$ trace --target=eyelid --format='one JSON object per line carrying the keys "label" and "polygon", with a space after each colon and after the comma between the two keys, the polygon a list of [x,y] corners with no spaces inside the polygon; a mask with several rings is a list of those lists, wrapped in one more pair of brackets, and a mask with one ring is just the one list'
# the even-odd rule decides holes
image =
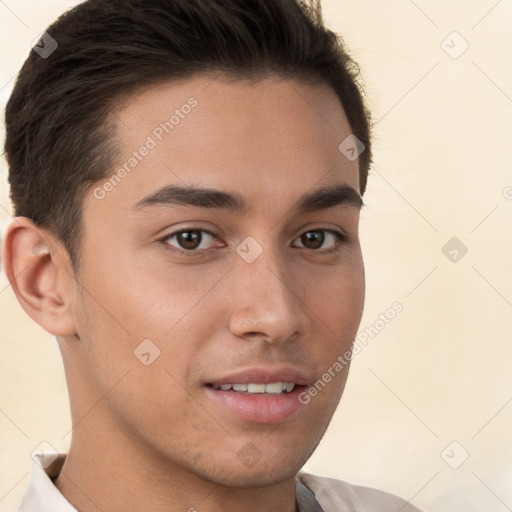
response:
{"label": "eyelid", "polygon": [[[180,249],[165,242],[167,240],[181,233],[189,231],[197,231],[209,234],[216,239],[220,236],[213,231],[205,228],[194,226],[184,226],[160,238],[158,241],[163,243],[166,249],[172,252],[187,256],[198,256],[203,255],[215,249],[216,248],[202,249]],[[342,230],[340,228],[334,229],[323,227],[309,227],[304,229],[293,239],[295,240],[301,237],[303,234],[314,231],[320,231],[333,234],[336,238],[337,242],[333,248],[327,250],[313,249],[309,249],[303,246],[297,248],[319,254],[327,254],[341,250],[341,247],[349,241],[350,237]],[[224,247],[217,247],[217,249]]]}

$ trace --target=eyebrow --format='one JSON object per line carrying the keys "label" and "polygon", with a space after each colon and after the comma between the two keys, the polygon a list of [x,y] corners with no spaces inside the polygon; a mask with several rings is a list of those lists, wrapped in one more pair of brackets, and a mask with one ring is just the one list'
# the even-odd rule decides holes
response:
{"label": "eyebrow", "polygon": [[[224,209],[241,214],[249,213],[250,208],[244,197],[237,193],[208,188],[189,186],[168,185],[163,187],[143,198],[135,204],[134,210],[142,210],[154,206],[165,206],[186,205],[199,207]],[[292,213],[297,214],[327,209],[341,205],[346,206],[360,210],[364,205],[362,198],[356,190],[347,184],[338,184],[323,187],[304,194],[295,203],[292,208]]]}

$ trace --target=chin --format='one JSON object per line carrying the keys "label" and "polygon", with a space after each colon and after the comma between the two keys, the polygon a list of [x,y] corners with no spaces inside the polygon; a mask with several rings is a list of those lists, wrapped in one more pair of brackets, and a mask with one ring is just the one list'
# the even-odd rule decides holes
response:
{"label": "chin", "polygon": [[222,486],[236,488],[248,488],[267,487],[281,484],[295,477],[316,448],[316,444],[307,451],[296,452],[298,446],[305,447],[299,443],[292,447],[295,451],[288,451],[276,449],[272,454],[271,446],[266,454],[251,453],[252,451],[249,443],[243,449],[233,453],[232,457],[226,457],[226,451],[223,456],[219,456],[218,463],[214,466],[206,465],[198,463],[194,468],[190,468],[196,475],[203,479]]}
{"label": "chin", "polygon": [[238,465],[223,469],[218,467],[211,473],[210,471],[202,472],[198,475],[204,479],[216,484],[232,488],[251,488],[268,487],[281,484],[295,477],[302,465],[293,466],[289,465],[285,466],[281,464],[277,467],[275,463],[266,465],[258,462],[257,467],[245,468]]}

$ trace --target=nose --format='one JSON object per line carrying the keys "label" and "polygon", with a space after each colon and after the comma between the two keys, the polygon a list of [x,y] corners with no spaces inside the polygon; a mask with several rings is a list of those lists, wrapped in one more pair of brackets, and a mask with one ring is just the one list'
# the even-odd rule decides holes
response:
{"label": "nose", "polygon": [[298,275],[293,275],[293,267],[285,262],[278,248],[270,248],[270,244],[266,244],[258,257],[253,261],[242,256],[236,258],[235,268],[230,272],[231,306],[229,321],[230,331],[237,337],[248,339],[262,338],[271,343],[276,343],[298,338],[306,332],[310,322],[307,312],[307,307],[301,297]]}

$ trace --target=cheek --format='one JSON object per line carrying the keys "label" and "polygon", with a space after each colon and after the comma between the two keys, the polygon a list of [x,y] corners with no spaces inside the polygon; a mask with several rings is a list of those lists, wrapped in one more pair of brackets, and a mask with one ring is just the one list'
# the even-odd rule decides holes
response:
{"label": "cheek", "polygon": [[[131,430],[139,432],[149,438],[174,439],[177,435],[176,429],[180,425],[192,425],[197,419],[192,415],[189,396],[185,390],[187,377],[194,358],[194,343],[183,343],[182,337],[169,333],[165,343],[159,333],[163,330],[170,330],[174,324],[167,313],[159,326],[154,325],[158,314],[152,307],[144,308],[144,296],[123,294],[124,305],[108,312],[94,300],[85,300],[83,306],[84,316],[92,320],[85,320],[82,331],[84,363],[96,397],[93,402],[102,397],[105,405],[112,415]],[[126,323],[120,323],[124,314]]]}
{"label": "cheek", "polygon": [[364,265],[361,257],[354,257],[349,264],[340,267],[337,271],[325,276],[320,280],[316,280],[316,285],[312,286],[313,294],[309,297],[309,301],[315,314],[319,328],[324,329],[329,342],[325,344],[326,352],[332,354],[343,349],[351,344],[357,334],[363,311],[365,292],[365,286]]}
{"label": "cheek", "polygon": [[106,262],[96,271],[86,273],[84,279],[85,292],[80,307],[79,335],[83,338],[85,361],[99,391],[105,394],[125,373],[129,372],[118,389],[125,389],[127,401],[117,402],[135,405],[139,398],[143,401],[146,390],[156,398],[155,391],[162,394],[162,398],[171,403],[178,403],[184,393],[176,392],[176,387],[189,381],[191,371],[196,363],[208,327],[214,322],[213,312],[219,309],[219,302],[211,300],[207,292],[215,286],[219,272],[194,272],[191,266],[182,271],[170,270],[168,266],[134,265],[127,261],[118,260],[109,266]]}
{"label": "cheek", "polygon": [[111,278],[111,293],[108,300],[112,307],[128,330],[143,338],[168,339],[172,336],[172,331],[191,316],[201,315],[206,307],[204,300],[214,289],[221,278],[230,268],[228,262],[204,265],[174,265],[164,262],[157,263],[153,260],[145,264],[128,265],[122,276],[118,274]]}
{"label": "cheek", "polygon": [[162,261],[157,261],[153,258],[149,261],[143,256],[134,258],[104,254],[101,261],[95,265],[93,260],[84,279],[88,302],[87,307],[90,311],[90,318],[95,318],[95,322],[102,326],[95,329],[96,333],[109,333],[110,337],[131,338],[133,344],[147,338],[156,340],[168,337],[169,332],[189,313],[215,284],[215,280],[222,269],[211,269],[207,272],[198,265],[171,266]]}

